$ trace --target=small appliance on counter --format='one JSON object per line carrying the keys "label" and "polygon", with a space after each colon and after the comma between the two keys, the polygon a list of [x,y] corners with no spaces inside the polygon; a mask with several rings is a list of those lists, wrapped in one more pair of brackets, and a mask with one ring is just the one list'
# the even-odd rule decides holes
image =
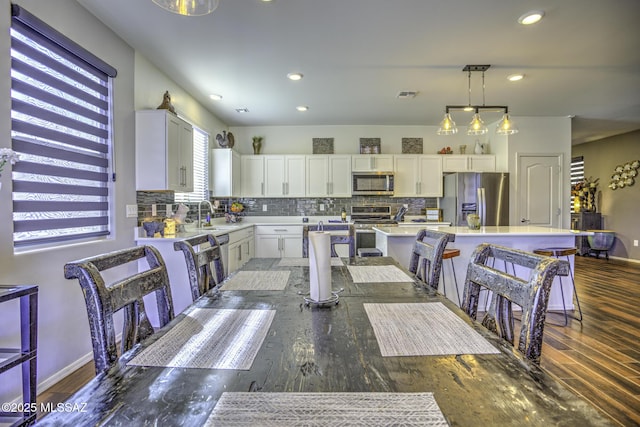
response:
{"label": "small appliance on counter", "polygon": [[398,222],[402,222],[404,221],[404,217],[406,213],[408,210],[408,208],[404,206],[401,206],[396,213],[393,219],[393,220]]}
{"label": "small appliance on counter", "polygon": [[425,211],[425,218],[427,222],[442,222],[442,210],[437,208],[426,208]]}

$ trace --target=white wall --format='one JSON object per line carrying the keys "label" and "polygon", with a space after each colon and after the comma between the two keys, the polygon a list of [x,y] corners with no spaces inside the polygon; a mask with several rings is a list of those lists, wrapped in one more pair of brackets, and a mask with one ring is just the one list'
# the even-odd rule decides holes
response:
{"label": "white wall", "polygon": [[561,228],[570,228],[570,174],[571,152],[571,119],[567,117],[516,117],[519,133],[508,137],[505,151],[510,175],[510,223],[514,225],[520,225],[518,216],[516,187],[518,182],[517,159],[519,154],[537,154],[550,153],[562,155],[563,160],[562,175],[563,182],[562,186],[561,223]]}
{"label": "white wall", "polygon": [[215,135],[227,129],[227,125],[211,114],[188,93],[174,82],[144,57],[136,52],[135,57],[135,79],[134,83],[135,93],[135,110],[154,109],[162,102],[164,92],[168,90],[177,113],[182,117],[210,134],[210,140],[215,142]]}
{"label": "white wall", "polygon": [[[63,275],[63,265],[69,261],[132,246],[136,218],[125,218],[125,204],[136,204],[134,164],[135,160],[134,140],[135,132],[134,111],[138,108],[154,108],[161,103],[164,91],[169,90],[174,96],[173,102],[178,112],[207,131],[217,132],[227,127],[208,112],[190,96],[143,58],[136,56],[134,50],[73,0],[42,1],[38,0],[18,0],[13,1],[118,69],[118,76],[113,80],[114,96],[114,139],[116,147],[117,182],[113,185],[114,203],[114,233],[109,239],[80,245],[68,245],[53,249],[15,255],[13,251],[11,217],[12,219],[10,170],[5,167],[0,194],[0,217],[5,223],[0,229],[0,284],[39,284],[38,375],[40,392],[91,359],[92,349],[84,299],[77,281],[66,280]],[[10,147],[10,46],[9,31],[10,23],[9,2],[2,0],[0,7],[0,51],[1,64],[0,93],[4,94],[0,107],[0,147]],[[3,303],[0,310],[0,347],[19,346],[19,319],[18,303]],[[0,401],[7,402],[20,395],[20,368],[2,375],[0,382]]]}
{"label": "white wall", "polygon": [[440,136],[436,134],[438,126],[365,126],[351,125],[347,126],[266,126],[244,127],[230,127],[230,131],[235,135],[235,149],[243,154],[253,154],[252,144],[252,136],[264,136],[261,154],[312,154],[312,138],[334,138],[334,154],[355,154],[359,152],[359,138],[381,138],[381,147],[382,153],[402,153],[401,138],[423,138],[423,154],[436,154],[441,148],[449,146],[455,153],[459,153],[459,145],[467,144],[467,154],[472,154],[476,139],[487,145],[490,153],[497,153],[505,143],[507,138],[490,134],[486,136],[476,137],[467,136],[462,126],[458,134],[450,136]]}

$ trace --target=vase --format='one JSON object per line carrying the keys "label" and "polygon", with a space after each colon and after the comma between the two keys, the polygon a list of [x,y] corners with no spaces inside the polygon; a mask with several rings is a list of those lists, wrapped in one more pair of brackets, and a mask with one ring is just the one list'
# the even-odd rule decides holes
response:
{"label": "vase", "polygon": [[469,229],[475,230],[479,230],[481,225],[481,221],[479,215],[475,214],[471,214],[467,215],[467,222]]}
{"label": "vase", "polygon": [[475,143],[474,153],[477,155],[485,154],[484,153],[484,149],[483,145],[478,141],[480,140],[476,140]]}
{"label": "vase", "polygon": [[253,147],[254,155],[256,155],[260,154],[262,144],[261,141],[255,141],[252,143]]}

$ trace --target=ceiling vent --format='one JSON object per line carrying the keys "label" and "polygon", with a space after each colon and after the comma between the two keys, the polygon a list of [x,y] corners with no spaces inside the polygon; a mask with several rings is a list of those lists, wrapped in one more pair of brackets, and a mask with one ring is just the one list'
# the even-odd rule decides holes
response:
{"label": "ceiling vent", "polygon": [[248,108],[236,108],[236,112],[241,113],[247,113],[249,112]]}
{"label": "ceiling vent", "polygon": [[415,98],[416,94],[417,96],[417,91],[401,91],[397,94],[397,98],[402,99],[408,99]]}

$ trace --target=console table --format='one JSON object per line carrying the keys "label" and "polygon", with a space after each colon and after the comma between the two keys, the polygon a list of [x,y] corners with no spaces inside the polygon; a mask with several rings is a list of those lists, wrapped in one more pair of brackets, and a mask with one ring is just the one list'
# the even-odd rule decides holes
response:
{"label": "console table", "polygon": [[0,420],[16,419],[11,426],[20,426],[32,424],[36,420],[37,370],[37,317],[38,285],[28,285],[12,286],[0,285],[0,304],[15,299],[20,299],[20,326],[21,344],[20,348],[0,348],[0,374],[19,365],[22,367],[22,404],[16,404],[16,412],[0,412]]}

